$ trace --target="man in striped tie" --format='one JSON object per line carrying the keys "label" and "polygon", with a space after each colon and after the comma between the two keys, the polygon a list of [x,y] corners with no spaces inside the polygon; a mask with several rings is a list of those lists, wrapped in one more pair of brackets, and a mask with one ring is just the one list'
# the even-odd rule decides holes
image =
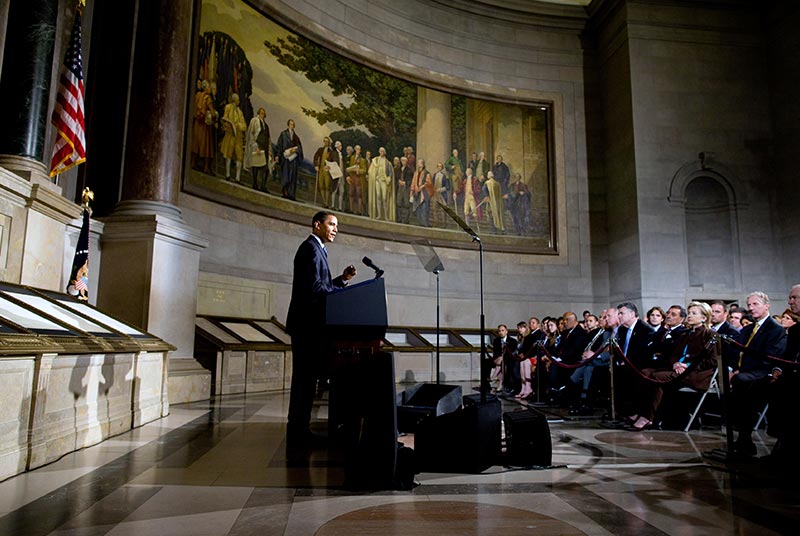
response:
{"label": "man in striped tie", "polygon": [[773,364],[768,357],[782,357],[786,346],[786,330],[769,315],[770,303],[768,295],[760,291],[754,291],[747,295],[747,308],[755,320],[738,334],[738,342],[745,346],[731,372],[730,414],[729,421],[740,432],[734,446],[734,454],[743,458],[750,458],[758,452],[752,438],[752,432],[760,412],[766,404],[772,377],[771,372]]}

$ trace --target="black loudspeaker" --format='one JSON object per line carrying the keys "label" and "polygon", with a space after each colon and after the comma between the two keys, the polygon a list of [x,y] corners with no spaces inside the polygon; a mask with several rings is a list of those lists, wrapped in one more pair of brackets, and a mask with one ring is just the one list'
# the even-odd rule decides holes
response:
{"label": "black loudspeaker", "polygon": [[500,456],[501,430],[500,422],[502,413],[500,401],[495,396],[487,395],[486,402],[481,404],[480,395],[463,396],[463,407],[451,413],[428,418],[420,422],[416,432],[414,445],[420,470],[431,472],[479,473],[499,462]]}
{"label": "black loudspeaker", "polygon": [[441,415],[455,411],[462,405],[462,391],[461,386],[438,384],[416,384],[398,395],[397,406],[398,432],[414,433],[422,420],[429,417]]}
{"label": "black loudspeaker", "polygon": [[548,467],[552,465],[552,445],[549,427],[546,416],[542,412],[529,408],[503,413],[503,419],[506,450],[505,465],[519,467]]}

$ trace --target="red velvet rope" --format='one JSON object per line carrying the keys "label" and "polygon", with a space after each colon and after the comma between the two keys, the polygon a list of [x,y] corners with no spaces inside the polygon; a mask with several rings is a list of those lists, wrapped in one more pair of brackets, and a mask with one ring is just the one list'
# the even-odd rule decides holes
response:
{"label": "red velvet rope", "polygon": [[559,367],[567,369],[576,369],[588,365],[592,361],[597,358],[600,354],[604,352],[608,343],[606,343],[597,350],[593,355],[588,358],[577,363],[572,365],[566,364],[556,360],[544,346],[541,346],[541,348],[544,353],[550,360],[554,364]]}
{"label": "red velvet rope", "polygon": [[[627,356],[623,353],[621,348],[616,344],[614,344],[614,349],[638,376],[652,383],[661,384],[668,384],[682,379],[690,372],[697,368],[697,362],[691,362],[683,372],[675,377],[667,380],[661,380],[647,376],[634,366]],[[665,369],[661,369],[658,371],[668,371]]]}
{"label": "red velvet rope", "polygon": [[734,339],[728,336],[720,336],[721,340],[724,342],[732,344],[740,348],[745,352],[749,351],[752,353],[756,353],[761,354],[761,358],[780,363],[789,364],[795,366],[800,364],[796,361],[788,360],[765,354],[766,353],[751,350],[746,346],[742,344]]}

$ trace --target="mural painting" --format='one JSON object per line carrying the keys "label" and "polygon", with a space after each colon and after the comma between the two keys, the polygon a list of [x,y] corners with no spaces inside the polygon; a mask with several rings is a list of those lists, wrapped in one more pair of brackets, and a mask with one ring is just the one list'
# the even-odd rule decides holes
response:
{"label": "mural painting", "polygon": [[462,232],[441,206],[447,205],[498,249],[547,253],[555,251],[551,104],[546,102],[523,105],[474,98],[421,86],[342,56],[288,30],[240,0],[204,0],[202,6],[197,38],[194,90],[187,150],[187,172],[184,187],[194,193],[212,192],[274,216],[300,221],[297,217],[325,208],[343,215],[350,233],[412,241],[422,237],[444,242]]}

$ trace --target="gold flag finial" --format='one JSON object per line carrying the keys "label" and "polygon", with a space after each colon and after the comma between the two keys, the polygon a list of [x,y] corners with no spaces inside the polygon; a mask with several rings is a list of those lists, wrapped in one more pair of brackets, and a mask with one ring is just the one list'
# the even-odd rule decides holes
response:
{"label": "gold flag finial", "polygon": [[89,202],[94,200],[94,193],[89,187],[85,187],[82,193],[82,197],[83,205],[87,208],[89,208]]}

